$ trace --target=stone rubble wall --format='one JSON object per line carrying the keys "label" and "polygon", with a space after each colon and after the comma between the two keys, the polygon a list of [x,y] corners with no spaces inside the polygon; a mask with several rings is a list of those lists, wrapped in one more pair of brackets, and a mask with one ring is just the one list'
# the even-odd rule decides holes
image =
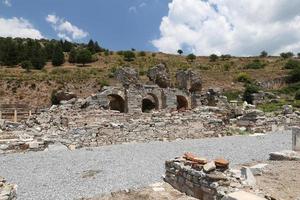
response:
{"label": "stone rubble wall", "polygon": [[233,111],[224,106],[220,107],[208,107],[204,106],[182,112],[176,111],[157,111],[142,114],[138,113],[127,114],[100,108],[97,104],[93,105],[88,101],[94,101],[89,98],[87,99],[73,99],[58,106],[53,106],[48,110],[43,112],[39,115],[34,115],[24,123],[14,123],[0,119],[0,153],[15,151],[33,150],[34,151],[43,150],[50,144],[58,142],[63,144],[70,148],[92,147],[115,144],[119,144],[136,142],[167,141],[213,137],[220,137],[229,135],[259,133],[264,133],[270,131],[283,130],[283,128],[299,124],[300,120],[300,113],[294,112],[285,114],[267,115],[258,110],[252,109],[239,111],[241,116],[236,117]]}
{"label": "stone rubble wall", "polygon": [[233,174],[229,169],[229,162],[223,159],[219,159],[214,161],[209,161],[204,158],[199,158],[195,156],[190,153],[186,153],[183,157],[177,158],[172,160],[166,161],[165,166],[166,172],[165,177],[165,181],[171,185],[176,189],[188,195],[196,198],[202,200],[220,200],[227,194],[237,191],[242,188],[242,182],[239,178],[235,178]]}

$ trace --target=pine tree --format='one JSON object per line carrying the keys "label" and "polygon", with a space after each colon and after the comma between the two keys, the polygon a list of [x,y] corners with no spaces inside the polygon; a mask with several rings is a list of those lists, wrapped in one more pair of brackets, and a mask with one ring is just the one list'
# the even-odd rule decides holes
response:
{"label": "pine tree", "polygon": [[65,61],[64,58],[64,54],[61,46],[60,45],[56,45],[53,52],[52,59],[52,65],[55,66],[61,66],[64,62]]}
{"label": "pine tree", "polygon": [[95,49],[95,45],[93,41],[94,40],[90,40],[87,46],[89,51],[93,54],[96,52]]}
{"label": "pine tree", "polygon": [[82,64],[83,66],[87,63],[90,63],[92,60],[92,53],[87,49],[82,49],[78,51],[77,56],[77,62]]}
{"label": "pine tree", "polygon": [[75,48],[72,48],[69,54],[69,59],[67,60],[71,63],[76,63],[77,61],[77,52]]}

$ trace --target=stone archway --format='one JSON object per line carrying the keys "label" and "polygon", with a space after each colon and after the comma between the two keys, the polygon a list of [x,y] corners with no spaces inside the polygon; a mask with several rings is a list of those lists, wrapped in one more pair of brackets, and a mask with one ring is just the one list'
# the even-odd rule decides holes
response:
{"label": "stone archway", "polygon": [[159,101],[156,95],[149,93],[144,99],[143,97],[142,104],[142,112],[148,112],[154,110],[154,109],[157,110],[159,109]]}
{"label": "stone archway", "polygon": [[186,97],[181,95],[178,95],[176,96],[177,100],[177,110],[184,110],[188,109],[188,101]]}
{"label": "stone archway", "polygon": [[111,110],[115,110],[120,112],[121,113],[122,113],[126,112],[125,105],[125,100],[119,95],[115,94],[111,94],[107,96],[109,100],[109,109]]}

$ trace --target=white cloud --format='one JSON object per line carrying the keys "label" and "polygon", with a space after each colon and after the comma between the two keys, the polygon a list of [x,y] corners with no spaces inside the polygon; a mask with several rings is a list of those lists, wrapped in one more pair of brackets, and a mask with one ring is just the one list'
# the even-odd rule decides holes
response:
{"label": "white cloud", "polygon": [[18,18],[14,17],[14,18],[7,19],[3,18],[0,18],[0,36],[5,37],[15,37],[28,38],[39,39],[43,38],[43,37],[39,30],[35,29],[31,23],[27,20],[22,18]]}
{"label": "white cloud", "polygon": [[82,39],[88,36],[89,35],[88,32],[85,31],[72,24],[68,21],[55,15],[49,15],[46,17],[46,21],[50,23],[55,31],[57,32],[57,36],[60,38],[65,39],[70,41],[73,40],[77,40]]}
{"label": "white cloud", "polygon": [[289,51],[300,52],[300,9],[300,0],[271,0],[267,1],[257,0],[209,0],[205,1],[201,0],[173,0],[169,4],[169,15],[163,18],[160,27],[161,37],[151,42],[160,51],[171,53],[175,53],[180,48],[187,50],[199,55],[208,55],[214,53],[222,54],[245,55],[257,55],[260,51],[265,50],[272,54],[277,54],[283,51]]}
{"label": "white cloud", "polygon": [[128,8],[130,9],[128,9],[130,13],[137,13],[139,9],[143,8],[147,6],[147,3],[146,2],[142,2],[136,6],[132,6]]}
{"label": "white cloud", "polygon": [[11,7],[12,6],[11,1],[12,0],[2,0],[3,4],[9,7]]}

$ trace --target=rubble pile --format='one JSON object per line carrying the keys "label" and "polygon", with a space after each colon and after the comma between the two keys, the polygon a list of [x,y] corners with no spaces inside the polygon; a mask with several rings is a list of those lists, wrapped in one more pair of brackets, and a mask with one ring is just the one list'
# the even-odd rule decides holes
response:
{"label": "rubble pile", "polygon": [[197,157],[191,153],[185,153],[184,156],[171,160],[165,162],[165,166],[166,172],[165,177],[165,181],[171,185],[176,189],[190,196],[203,200],[220,200],[235,192],[241,191],[247,188],[251,189],[255,184],[255,179],[252,173],[250,168],[243,167],[242,169],[238,170],[229,169],[229,161],[222,159],[217,159],[209,162],[206,158]]}
{"label": "rubble pile", "polygon": [[227,134],[227,129],[224,120],[226,116],[221,109],[205,107],[184,112],[158,112],[146,113],[142,115],[120,113],[120,112],[91,107],[85,108],[81,108],[85,101],[79,100],[73,100],[58,106],[53,106],[47,111],[43,112],[39,115],[33,116],[23,124],[13,123],[5,121],[1,129],[11,136],[5,140],[7,144],[1,144],[0,138],[0,149],[4,151],[9,150],[23,149],[38,150],[43,149],[49,144],[59,142],[67,146],[72,146],[77,148],[84,147],[94,147],[98,146],[134,142],[167,141],[172,141],[178,139],[191,139],[222,136]]}
{"label": "rubble pile", "polygon": [[2,177],[0,177],[0,199],[3,200],[15,200],[17,199],[16,188],[17,188],[16,185],[8,184],[4,178]]}
{"label": "rubble pile", "polygon": [[238,130],[263,133],[271,130],[275,127],[279,127],[299,123],[300,119],[299,115],[294,113],[286,115],[267,116],[262,112],[258,110],[246,110],[242,111],[243,115],[237,118],[230,119],[228,108],[212,107],[204,106],[182,112],[178,111],[155,111],[148,113],[141,114],[133,113],[121,113],[117,111],[107,110],[98,107],[94,104],[89,104],[89,99],[75,99],[61,102],[61,105],[54,106],[38,115],[34,115],[24,123],[14,123],[3,120],[0,120],[0,153],[19,150],[43,150],[49,145],[57,142],[72,148],[91,147],[106,145],[139,142],[162,141],[171,141],[181,139],[195,139],[209,137],[218,137],[242,133],[238,132],[235,133],[231,130]]}

